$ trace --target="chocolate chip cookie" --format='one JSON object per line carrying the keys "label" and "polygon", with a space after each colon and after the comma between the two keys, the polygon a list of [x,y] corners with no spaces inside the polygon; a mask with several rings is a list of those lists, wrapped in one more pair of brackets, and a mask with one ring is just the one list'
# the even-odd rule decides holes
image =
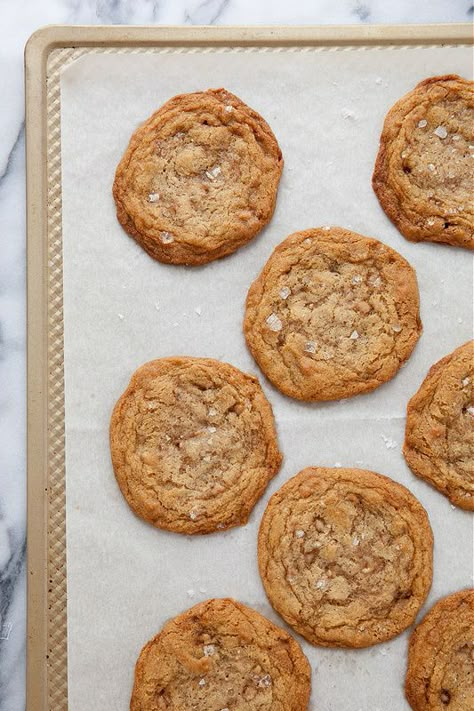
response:
{"label": "chocolate chip cookie", "polygon": [[409,466],[416,475],[429,482],[449,498],[452,503],[464,509],[474,510],[474,429],[473,425],[474,409],[473,392],[474,370],[474,341],[461,346],[432,366],[418,391],[408,403],[404,448],[404,455]]}
{"label": "chocolate chip cookie", "polygon": [[289,625],[315,645],[342,647],[365,647],[388,640],[412,624],[430,589],[432,577],[432,558],[433,538],[427,514],[415,497],[404,487],[389,478],[370,471],[345,468],[307,468],[291,479],[270,499],[261,523],[258,540],[258,557],[260,573],[269,601]]}
{"label": "chocolate chip cookie", "polygon": [[405,685],[406,697],[414,711],[472,711],[474,704],[473,636],[474,624],[474,590],[462,590],[438,601],[431,609],[416,628],[411,637],[409,647],[408,666]]}
{"label": "chocolate chip cookie", "polygon": [[472,249],[474,245],[474,204],[472,198],[474,179],[474,83],[455,75],[448,75],[425,79],[394,105],[386,116],[373,176],[373,187],[382,207],[388,216],[406,238],[415,242],[423,241],[440,242]]}
{"label": "chocolate chip cookie", "polygon": [[206,263],[231,253],[254,237],[270,220],[274,210],[283,161],[279,146],[270,128],[261,116],[232,94],[223,89],[210,90],[176,96],[167,102],[136,130],[117,169],[113,189],[118,219],[124,228],[153,258],[166,263],[197,265]]}
{"label": "chocolate chip cookie", "polygon": [[125,499],[136,514],[157,527],[184,534],[200,534],[244,524],[257,500],[279,468],[281,462],[272,410],[256,378],[243,373],[231,365],[210,359],[185,357],[157,359],[143,365],[133,375],[129,385],[114,407],[110,425],[110,448],[115,476]]}
{"label": "chocolate chip cookie", "polygon": [[244,331],[248,346],[261,369],[273,384],[288,396],[304,400],[333,400],[371,391],[393,377],[412,352],[422,330],[419,314],[419,297],[415,272],[406,260],[385,244],[338,227],[306,230],[292,234],[275,249],[256,281],[252,285],[247,296]]}
{"label": "chocolate chip cookie", "polygon": [[212,599],[197,605],[165,624],[161,632],[145,645],[138,659],[130,708],[134,711],[304,711],[308,708],[311,675],[309,664],[299,645],[292,637],[255,611],[231,599]]}

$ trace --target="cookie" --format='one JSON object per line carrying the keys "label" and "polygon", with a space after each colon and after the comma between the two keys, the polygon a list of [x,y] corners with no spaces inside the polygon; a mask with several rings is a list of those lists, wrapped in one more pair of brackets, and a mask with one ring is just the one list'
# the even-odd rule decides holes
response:
{"label": "cookie", "polygon": [[309,467],[289,480],[270,500],[263,516],[258,537],[258,558],[260,574],[268,597],[273,607],[291,627],[314,645],[359,648],[383,642],[399,634],[413,622],[431,587],[433,538],[427,514],[419,502],[405,487],[386,477],[370,471],[346,468],[315,468]]}
{"label": "cookie", "polygon": [[461,346],[432,366],[418,391],[408,403],[404,446],[403,451],[407,462],[413,473],[430,483],[449,498],[452,503],[464,509],[474,511],[474,434],[473,419],[474,413],[473,388],[474,376],[473,345],[472,341]]}
{"label": "cookie", "polygon": [[274,210],[283,161],[277,141],[266,121],[237,97],[223,89],[217,89],[176,96],[167,102],[136,130],[117,169],[113,188],[118,220],[124,228],[153,258],[165,263],[200,265],[230,254],[253,238],[270,220]]}
{"label": "cookie", "polygon": [[474,628],[474,590],[463,590],[439,600],[417,626],[410,639],[407,672],[405,686],[406,698],[414,711],[471,711],[474,707],[473,632]]}
{"label": "cookie", "polygon": [[130,709],[134,711],[304,711],[308,708],[311,674],[309,664],[299,645],[292,637],[255,611],[231,599],[212,599],[199,604],[168,622],[159,634],[144,646],[137,663]]}
{"label": "cookie", "polygon": [[385,119],[372,181],[373,187],[383,209],[402,234],[410,241],[438,242],[472,249],[474,245],[474,205],[472,198],[474,175],[474,83],[455,75],[426,78],[390,109]]}
{"label": "cookie", "polygon": [[110,448],[115,476],[125,499],[136,514],[156,527],[185,534],[201,534],[245,524],[256,502],[279,467],[281,462],[272,410],[256,378],[243,373],[231,365],[210,359],[186,357],[156,359],[143,365],[133,375],[129,385],[114,407],[110,425]]}
{"label": "cookie", "polygon": [[422,330],[419,314],[419,297],[415,272],[405,259],[392,249],[378,241],[337,227],[308,230],[292,234],[276,248],[248,293],[244,325],[244,331],[248,346],[259,366],[272,383],[287,396],[304,400],[333,400],[371,391],[393,377],[412,352]]}

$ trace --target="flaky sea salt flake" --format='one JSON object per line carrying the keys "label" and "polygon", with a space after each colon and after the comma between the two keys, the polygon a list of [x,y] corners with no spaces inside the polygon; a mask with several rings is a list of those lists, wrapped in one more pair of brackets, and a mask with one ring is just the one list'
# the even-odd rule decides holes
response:
{"label": "flaky sea salt flake", "polygon": [[189,514],[189,518],[194,521],[195,520],[197,519],[197,513],[194,511],[190,511]]}
{"label": "flaky sea salt flake", "polygon": [[208,179],[213,180],[217,178],[220,174],[221,170],[220,166],[216,166],[211,169],[205,172]]}
{"label": "flaky sea salt flake", "polygon": [[418,125],[419,128],[423,128],[427,126],[427,122],[428,123],[426,119],[423,119],[419,121],[417,125]]}
{"label": "flaky sea salt flake", "polygon": [[431,163],[427,164],[427,167],[430,172],[434,172],[435,170],[435,165]]}
{"label": "flaky sea salt flake", "polygon": [[316,352],[316,343],[313,341],[309,341],[305,343],[304,350],[306,352],[313,354]]}
{"label": "flaky sea salt flake", "polygon": [[305,534],[304,530],[298,529],[295,532],[295,537],[298,538],[302,538],[306,535]]}
{"label": "flaky sea salt flake", "polygon": [[447,137],[448,133],[445,127],[441,126],[435,127],[434,134],[438,136],[439,138],[444,139]]}
{"label": "flaky sea salt flake", "polygon": [[352,284],[358,284],[362,282],[362,277],[359,275],[354,275],[351,280]]}
{"label": "flaky sea salt flake", "polygon": [[206,657],[212,656],[215,652],[215,646],[211,644],[207,645],[206,644],[203,648],[203,652]]}
{"label": "flaky sea salt flake", "polygon": [[274,312],[267,317],[266,322],[267,325],[270,330],[277,332],[281,330],[282,328],[282,322]]}
{"label": "flaky sea salt flake", "polygon": [[161,233],[160,231],[160,241],[164,244],[169,244],[173,242],[174,242],[174,238],[172,234],[166,231],[162,231]]}
{"label": "flaky sea salt flake", "polygon": [[390,438],[391,437],[386,437],[383,433],[381,436],[383,440],[387,449],[395,449],[397,446],[397,442]]}
{"label": "flaky sea salt flake", "polygon": [[198,685],[202,687],[206,685],[206,680],[203,678],[201,678],[198,683],[200,684]]}
{"label": "flaky sea salt flake", "polygon": [[201,316],[202,312],[202,310],[200,306],[196,307],[195,306],[194,312],[199,316]]}
{"label": "flaky sea salt flake", "polygon": [[355,112],[347,108],[343,108],[341,112],[343,119],[349,119],[354,120],[355,118]]}
{"label": "flaky sea salt flake", "polygon": [[401,325],[398,323],[395,323],[391,324],[391,329],[396,333],[400,333],[402,329]]}
{"label": "flaky sea salt flake", "polygon": [[120,313],[117,314],[119,319],[122,320],[124,320],[124,315]]}
{"label": "flaky sea salt flake", "polygon": [[354,330],[350,335],[350,339],[353,340],[357,340],[359,338],[359,334],[357,330]]}
{"label": "flaky sea salt flake", "polygon": [[464,387],[468,385],[469,385],[470,381],[470,379],[471,378],[467,377],[462,380],[462,384]]}
{"label": "flaky sea salt flake", "polygon": [[287,287],[282,287],[279,292],[279,296],[283,299],[286,300],[290,294],[291,292],[291,290]]}
{"label": "flaky sea salt flake", "polygon": [[189,589],[187,592],[187,596],[190,598],[193,598],[195,595],[195,591],[193,589]]}
{"label": "flaky sea salt flake", "polygon": [[472,416],[474,416],[474,407],[472,406],[470,406],[466,408],[466,411]]}
{"label": "flaky sea salt flake", "polygon": [[148,195],[148,202],[153,203],[155,203],[159,201],[160,197],[159,193],[153,192]]}

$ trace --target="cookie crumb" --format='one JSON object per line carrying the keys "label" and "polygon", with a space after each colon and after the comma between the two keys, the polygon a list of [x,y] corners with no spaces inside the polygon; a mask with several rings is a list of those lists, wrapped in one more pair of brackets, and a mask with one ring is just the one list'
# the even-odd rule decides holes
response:
{"label": "cookie crumb", "polygon": [[316,351],[316,345],[315,341],[309,341],[305,343],[304,350],[306,352],[314,354]]}
{"label": "cookie crumb", "polygon": [[159,193],[153,192],[148,195],[148,202],[153,203],[158,202],[160,198],[160,197]]}
{"label": "cookie crumb", "polygon": [[279,292],[279,296],[283,299],[287,299],[291,292],[291,290],[287,287],[282,287]]}
{"label": "cookie crumb", "polygon": [[447,137],[448,133],[445,127],[441,126],[439,126],[434,130],[434,134],[438,136],[439,138],[444,139]]}
{"label": "cookie crumb", "polygon": [[164,244],[169,244],[173,242],[174,242],[174,238],[172,234],[166,231],[162,231],[164,232],[160,232],[160,241]]}
{"label": "cookie crumb", "polygon": [[423,128],[427,126],[427,122],[428,123],[426,119],[423,119],[419,121],[417,125],[419,128]]}
{"label": "cookie crumb", "polygon": [[282,322],[274,312],[267,317],[266,322],[269,329],[276,332],[281,330],[282,328]]}

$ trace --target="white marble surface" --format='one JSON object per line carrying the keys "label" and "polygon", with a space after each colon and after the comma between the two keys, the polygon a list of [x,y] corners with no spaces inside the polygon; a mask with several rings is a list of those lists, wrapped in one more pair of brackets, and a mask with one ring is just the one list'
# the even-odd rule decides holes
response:
{"label": "white marble surface", "polygon": [[25,707],[25,535],[26,531],[25,490],[25,262],[23,47],[29,35],[40,26],[53,23],[84,24],[332,24],[419,22],[461,22],[473,20],[472,0],[434,0],[416,3],[411,0],[298,0],[294,3],[283,0],[23,0],[19,2],[0,0],[0,134],[2,138],[0,145],[0,711],[22,711]]}

